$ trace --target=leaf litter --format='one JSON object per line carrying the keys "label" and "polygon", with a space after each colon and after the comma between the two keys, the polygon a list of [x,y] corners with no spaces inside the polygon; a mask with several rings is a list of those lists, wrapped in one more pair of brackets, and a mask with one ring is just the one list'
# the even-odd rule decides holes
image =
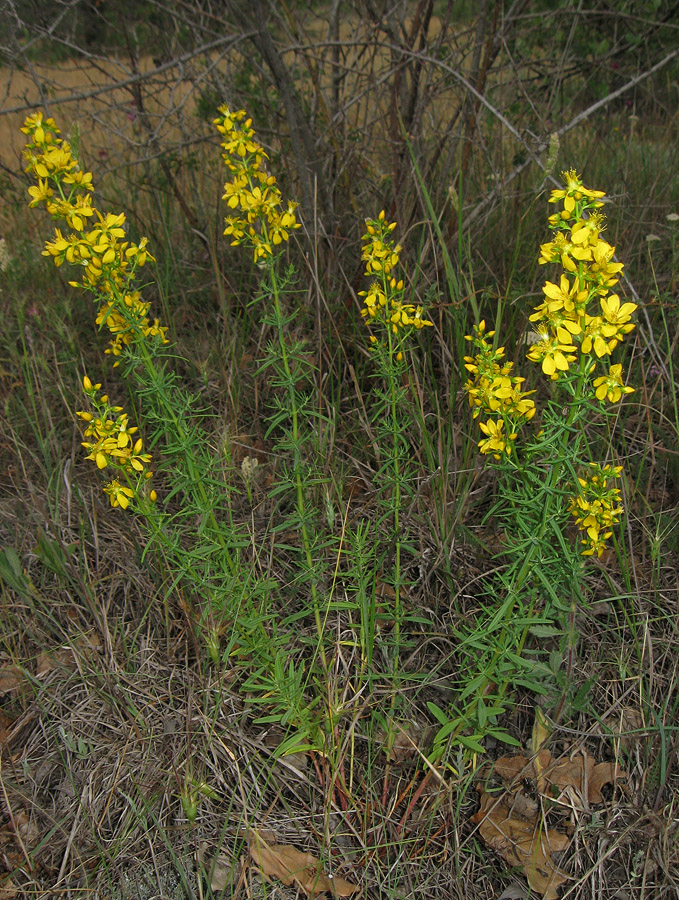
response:
{"label": "leaf litter", "polygon": [[[583,749],[566,757],[554,758],[548,749],[543,749],[531,758],[521,755],[502,757],[486,770],[487,777],[476,785],[480,796],[480,809],[470,820],[477,825],[483,841],[510,865],[520,869],[531,888],[546,900],[557,900],[560,886],[570,879],[568,874],[560,869],[551,855],[566,850],[575,827],[571,813],[589,812],[590,806],[603,803],[602,787],[626,776],[616,763],[607,762],[599,763]],[[545,813],[558,810],[569,817],[562,819],[560,829],[546,824]],[[500,778],[502,791],[492,787],[492,775]]]}
{"label": "leaf litter", "polygon": [[[249,853],[254,866],[267,882],[277,879],[287,886],[294,886],[302,891],[310,898],[324,898],[328,894],[337,897],[348,897],[359,891],[359,887],[340,877],[333,877],[323,872],[320,860],[312,854],[298,850],[291,845],[278,843],[255,830],[250,830],[247,837]],[[223,856],[219,856],[213,865],[211,885],[212,891],[222,891],[233,878],[233,868]]]}
{"label": "leaf litter", "polygon": [[341,897],[347,897],[358,891],[359,887],[340,877],[331,877],[321,871],[321,861],[309,853],[300,851],[290,845],[274,843],[270,845],[258,831],[250,830],[248,837],[248,846],[250,854],[257,867],[268,882],[272,878],[278,879],[287,885],[295,885],[302,889],[309,898],[325,897],[326,893]]}

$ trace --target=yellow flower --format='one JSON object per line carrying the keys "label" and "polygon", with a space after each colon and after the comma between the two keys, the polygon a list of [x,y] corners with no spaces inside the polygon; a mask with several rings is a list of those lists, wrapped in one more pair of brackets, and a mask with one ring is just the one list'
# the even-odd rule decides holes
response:
{"label": "yellow flower", "polygon": [[83,379],[83,387],[86,393],[90,394],[95,393],[101,389],[101,383],[93,384],[90,379],[86,374]]}
{"label": "yellow flower", "polygon": [[609,402],[614,403],[618,402],[624,394],[628,394],[634,392],[634,388],[623,385],[622,376],[622,364],[611,365],[608,375],[596,378],[593,382],[597,399],[602,401],[607,398]]}
{"label": "yellow flower", "polygon": [[[561,199],[565,200],[578,201],[584,199],[598,201],[600,198],[605,197],[605,192],[585,188],[578,173],[574,169],[570,169],[561,173],[566,188],[552,191],[549,201],[553,203]],[[597,202],[598,207],[603,204]]]}
{"label": "yellow flower", "polygon": [[[141,437],[139,438],[132,447],[125,445],[122,449],[116,449],[112,451],[112,455],[119,463],[122,469],[132,474],[131,469],[138,473],[144,472],[144,467],[151,463],[151,454],[142,452],[143,446]],[[120,448],[120,435],[119,437],[119,447]],[[146,472],[147,477],[151,474]]]}
{"label": "yellow flower", "polygon": [[29,202],[29,207],[34,207],[53,196],[53,191],[46,180],[39,177],[37,186],[32,186],[28,188],[28,192],[33,199]]}
{"label": "yellow flower", "polygon": [[[29,187],[30,207],[43,202],[52,218],[63,220],[70,232],[55,228],[54,239],[46,242],[43,255],[52,257],[57,268],[65,263],[80,266],[81,282],[69,283],[91,290],[102,307],[97,318],[110,326],[115,337],[109,352],[119,356],[124,345],[150,335],[159,335],[166,344],[165,329],[156,322],[150,324],[147,315],[148,304],[134,307],[128,302],[130,281],[135,268],[154,258],[146,248],[147,238],[142,238],[138,245],[125,242],[125,213],[103,215],[93,207],[90,193],[93,189],[92,174],[81,171],[77,160],[72,156],[70,145],[59,137],[59,131],[52,119],[43,120],[41,112],[27,118],[22,131],[32,137],[25,151],[29,172],[33,173],[38,184]],[[88,220],[96,216],[96,221],[88,232],[84,232]],[[124,296],[125,307],[117,299],[114,310],[112,298]],[[69,185],[68,196],[63,189]],[[33,152],[38,144],[39,153]]]}
{"label": "yellow flower", "polygon": [[609,296],[601,298],[600,303],[603,315],[607,323],[616,326],[616,330],[620,331],[624,327],[623,333],[627,333],[635,327],[630,321],[632,314],[638,309],[637,304],[626,302],[621,305],[619,296],[616,293]]}
{"label": "yellow flower", "polygon": [[482,375],[474,381],[468,381],[465,386],[473,412],[473,417],[476,418],[482,410],[497,412],[502,410],[504,414],[517,419],[523,418],[529,421],[536,413],[534,402],[527,397],[535,391],[523,392],[519,388],[525,379],[516,377],[498,376],[491,378]]}
{"label": "yellow flower", "polygon": [[[562,309],[570,313],[583,309],[587,301],[587,291],[579,291],[577,281],[571,283],[566,275],[562,273],[559,285],[546,280],[543,291],[547,299],[544,305],[550,313]],[[532,316],[531,321],[535,320]]]}
{"label": "yellow flower", "polygon": [[604,218],[599,214],[594,213],[586,219],[580,219],[572,226],[571,233],[571,240],[574,245],[582,245],[592,247],[596,246],[599,241],[599,232],[604,228]]}
{"label": "yellow flower", "polygon": [[607,325],[602,317],[598,316],[586,316],[586,324],[585,331],[581,346],[581,349],[584,354],[589,354],[594,350],[595,354],[600,358],[606,355],[610,355],[617,345],[620,339],[616,336],[612,337],[611,330],[615,335],[616,329]]}
{"label": "yellow flower", "polygon": [[118,480],[114,480],[104,485],[103,490],[109,497],[112,508],[119,507],[126,510],[130,501],[135,495],[134,490],[128,487],[121,485]]}
{"label": "yellow flower", "polygon": [[557,232],[553,240],[541,246],[540,264],[560,262],[566,271],[577,272],[577,263],[593,260],[593,251],[591,247],[576,245],[561,232]]}
{"label": "yellow flower", "polygon": [[579,313],[583,311],[586,305],[588,295],[586,291],[577,292],[577,284],[571,285],[566,276],[562,274],[560,287],[551,282],[546,282],[543,291],[547,298],[543,303],[536,307],[534,312],[528,319],[532,322],[545,322],[562,343],[571,343],[573,335],[580,334],[582,329],[579,320]]}
{"label": "yellow flower", "polygon": [[365,307],[361,311],[361,315],[364,317],[374,318],[380,310],[386,306],[387,298],[382,288],[378,282],[373,282],[368,291],[363,291],[359,292],[359,296],[364,296]]}
{"label": "yellow flower", "polygon": [[262,147],[256,142],[250,119],[245,119],[245,111],[232,112],[223,106],[214,122],[218,131],[228,137],[221,145],[224,150],[223,159],[232,176],[231,180],[225,183],[223,196],[229,208],[239,214],[226,217],[224,234],[232,238],[232,247],[247,242],[252,245],[255,262],[273,256],[274,248],[288,240],[291,231],[300,227],[295,214],[297,204],[289,202],[286,208],[282,208],[282,198],[274,177],[263,170],[264,161],[268,158]]}
{"label": "yellow flower", "polygon": [[53,129],[56,127],[53,118],[48,118],[47,120],[43,120],[43,113],[40,111],[37,112],[26,117],[24,124],[20,129],[21,132],[27,135],[34,134],[38,129],[42,129],[43,124]]}
{"label": "yellow flower", "polygon": [[387,275],[398,265],[401,249],[400,245],[395,245],[390,235],[396,227],[396,223],[387,223],[383,209],[376,220],[366,219],[366,232],[363,236],[363,243],[362,258],[366,263],[366,274],[370,276],[377,274],[383,274]]}
{"label": "yellow flower", "polygon": [[605,548],[605,541],[612,536],[611,528],[618,522],[623,512],[620,489],[610,485],[612,480],[619,477],[623,467],[602,466],[596,463],[590,463],[593,471],[589,478],[578,477],[579,493],[570,499],[569,510],[576,519],[576,525],[586,535],[581,542],[585,548],[582,552],[583,556],[595,555],[601,556]]}
{"label": "yellow flower", "polygon": [[74,203],[66,199],[46,200],[46,209],[53,218],[58,219],[63,219],[70,228],[78,232],[82,232],[85,226],[85,220],[94,215],[94,210],[91,206],[91,199],[88,195],[83,196],[77,196]]}
{"label": "yellow flower", "polygon": [[231,112],[226,105],[222,105],[218,108],[219,116],[212,121],[216,126],[218,131],[223,134],[227,134],[231,132],[237,123],[246,117],[246,112],[242,110]]}
{"label": "yellow flower", "polygon": [[489,419],[486,423],[480,422],[479,425],[482,432],[488,436],[487,439],[482,439],[478,444],[480,452],[483,454],[493,453],[495,459],[499,460],[502,454],[510,455],[511,451],[511,445],[509,442],[516,440],[517,434],[513,433],[508,435],[504,435],[504,421],[500,420],[494,421]]}
{"label": "yellow flower", "polygon": [[87,236],[88,241],[94,246],[97,252],[101,252],[111,245],[115,243],[116,239],[125,237],[125,229],[122,227],[126,220],[125,213],[113,214],[108,212],[104,217],[97,211],[98,224]]}
{"label": "yellow flower", "polygon": [[[411,323],[415,328],[419,330],[426,326],[429,327],[433,327],[433,322],[427,319],[422,318],[424,312],[423,307],[418,305],[415,309],[413,318]],[[412,307],[409,308],[412,312]]]}
{"label": "yellow flower", "polygon": [[133,260],[136,265],[140,267],[145,265],[146,260],[155,261],[155,257],[145,248],[148,242],[148,237],[142,237],[138,245],[132,243],[125,251],[125,257],[129,260]]}
{"label": "yellow flower", "polygon": [[96,442],[82,442],[82,446],[89,451],[85,458],[94,461],[98,469],[102,470],[110,464],[112,458],[112,454],[117,445],[115,437],[100,437]]}
{"label": "yellow flower", "polygon": [[72,184],[86,190],[90,191],[94,190],[92,173],[87,172],[83,172],[79,170],[68,172],[63,179],[64,183]]}
{"label": "yellow flower", "polygon": [[575,361],[576,357],[572,355],[576,350],[575,346],[560,340],[558,336],[549,334],[546,328],[542,327],[538,332],[540,339],[531,348],[527,355],[528,359],[535,362],[540,362],[543,373],[553,380],[557,380],[559,372],[567,371],[571,362]]}

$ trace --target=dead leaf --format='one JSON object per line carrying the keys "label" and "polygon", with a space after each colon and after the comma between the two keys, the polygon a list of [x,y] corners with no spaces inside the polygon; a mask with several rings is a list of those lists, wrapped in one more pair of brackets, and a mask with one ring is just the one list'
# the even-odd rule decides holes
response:
{"label": "dead leaf", "polygon": [[627,774],[612,763],[602,763],[596,764],[594,758],[583,751],[570,757],[553,759],[549,750],[542,750],[533,760],[524,756],[503,757],[497,760],[493,767],[493,771],[508,783],[510,790],[515,789],[517,779],[526,778],[535,779],[537,792],[546,798],[552,800],[558,799],[561,794],[568,791],[571,802],[575,801],[578,808],[583,809],[590,804],[597,804],[603,802],[601,790],[604,784],[611,783]]}
{"label": "dead leaf", "polygon": [[[511,783],[520,778],[535,778],[535,769],[533,760],[520,755],[515,756],[503,757],[495,761],[493,767],[493,771],[505,781]],[[540,759],[540,768],[544,768],[548,764],[551,759],[551,754],[549,750],[543,750],[537,755]]]}
{"label": "dead leaf", "polygon": [[9,736],[12,727],[14,723],[14,719],[10,718],[4,711],[0,709],[0,745],[5,743]]}
{"label": "dead leaf", "polygon": [[553,785],[563,793],[569,788],[573,788],[581,802],[582,808],[591,804],[598,804],[603,802],[601,790],[604,784],[614,783],[617,778],[625,777],[626,773],[612,763],[602,763],[596,764],[594,758],[590,756],[584,750],[579,754],[565,759],[555,760],[547,767],[544,773],[546,784],[545,795],[549,797],[549,784]]}
{"label": "dead leaf", "polygon": [[66,669],[72,672],[75,668],[75,661],[72,651],[68,648],[60,648],[53,651],[42,651],[38,656],[36,660],[36,677],[41,678],[47,675],[56,669]]}
{"label": "dead leaf", "polygon": [[[548,900],[556,900],[559,888],[569,877],[554,864],[551,854],[566,849],[570,839],[564,832],[545,825],[542,809],[556,808],[552,802],[566,796],[568,803],[561,803],[565,809],[577,808],[584,811],[589,805],[603,802],[601,787],[625,775],[614,762],[598,763],[583,750],[568,757],[553,759],[549,749],[544,749],[532,757],[519,755],[500,758],[493,765],[490,773],[500,777],[506,786],[503,794],[489,794],[481,783],[477,787],[481,795],[480,809],[471,819],[478,824],[482,839],[511,865],[520,867],[531,888]],[[532,744],[537,747],[543,738],[542,728],[533,728]]]}
{"label": "dead leaf", "polygon": [[601,793],[601,787],[605,784],[614,784],[616,779],[627,776],[625,772],[618,768],[617,763],[606,762],[595,765],[588,782],[588,799],[591,804],[598,804],[603,802],[603,797]]}
{"label": "dead leaf", "polygon": [[0,845],[4,849],[10,844],[18,842],[26,848],[31,849],[37,841],[39,836],[39,831],[35,822],[23,811],[18,811],[13,818],[13,823],[9,822],[0,827]]}
{"label": "dead leaf", "polygon": [[18,694],[25,679],[23,672],[18,666],[9,664],[0,668],[0,695],[10,694],[14,695]]}
{"label": "dead leaf", "polygon": [[417,747],[413,740],[405,730],[398,730],[394,736],[393,742],[391,747],[388,751],[388,757],[389,761],[399,764],[415,758],[417,754]]}
{"label": "dead leaf", "polygon": [[0,878],[0,900],[10,900],[18,895],[19,889],[11,880],[10,876],[4,876]]}
{"label": "dead leaf", "polygon": [[[417,734],[418,727],[415,722],[404,720],[400,721],[389,721],[388,726],[389,731],[379,730],[375,736],[390,762],[397,764],[403,764],[418,757],[418,745],[424,743],[421,734]],[[417,740],[414,739],[413,734]]]}
{"label": "dead leaf", "polygon": [[101,651],[101,640],[96,632],[92,631],[88,633],[76,636],[72,643],[52,650],[43,650],[36,659],[36,676],[41,677],[47,675],[55,669],[65,669],[70,672],[74,671],[77,667],[77,655],[89,658],[92,654]]}
{"label": "dead leaf", "polygon": [[644,717],[639,709],[629,706],[623,706],[620,710],[605,716],[603,721],[613,734],[619,737],[621,748],[630,754],[638,745],[645,727]]}
{"label": "dead leaf", "polygon": [[219,854],[212,864],[211,870],[210,882],[211,890],[216,893],[224,891],[227,886],[232,887],[238,882],[240,873],[238,864],[231,858],[223,854]]}
{"label": "dead leaf", "polygon": [[347,897],[359,890],[358,886],[352,884],[341,878],[331,878],[322,872],[320,861],[311,854],[299,851],[290,845],[270,844],[257,831],[250,831],[248,837],[249,852],[258,868],[266,879],[276,878],[288,885],[298,885],[310,898],[323,896],[327,891],[341,897]]}
{"label": "dead leaf", "polygon": [[557,900],[559,886],[568,880],[568,875],[557,868],[550,853],[565,850],[569,843],[568,836],[556,830],[542,827],[536,816],[529,818],[519,815],[506,801],[486,792],[479,786],[481,797],[481,807],[471,820],[479,825],[479,831],[484,842],[503,857],[512,866],[518,866],[525,876],[531,888],[542,895],[545,900]]}
{"label": "dead leaf", "polygon": [[526,896],[526,890],[524,885],[514,882],[506,887],[504,891],[497,897],[497,900],[525,900]]}

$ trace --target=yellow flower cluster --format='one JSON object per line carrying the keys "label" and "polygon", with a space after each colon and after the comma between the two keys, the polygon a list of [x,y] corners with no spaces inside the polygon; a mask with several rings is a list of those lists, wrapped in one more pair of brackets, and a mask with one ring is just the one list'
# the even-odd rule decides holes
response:
{"label": "yellow flower cluster", "polygon": [[25,150],[26,170],[37,182],[28,189],[31,200],[28,206],[44,205],[53,220],[64,222],[68,232],[56,227],[54,239],[46,242],[43,255],[51,257],[58,268],[65,262],[81,268],[82,282],[70,282],[74,287],[83,287],[93,293],[101,306],[96,323],[108,326],[113,338],[106,352],[118,357],[127,344],[156,335],[166,344],[166,327],[160,326],[158,319],[151,322],[148,316],[150,304],[142,301],[139,291],[132,289],[136,270],[153,258],[146,248],[147,238],[142,238],[138,245],[126,240],[125,214],[100,213],[92,204],[92,174],[81,171],[78,161],[72,154],[70,144],[62,138],[54,120],[38,112],[27,117],[21,130],[28,138]]}
{"label": "yellow flower cluster", "polygon": [[[120,406],[112,406],[107,395],[97,396],[102,384],[93,384],[88,376],[83,378],[83,387],[95,411],[78,411],[76,415],[88,424],[83,435],[91,439],[81,443],[88,452],[86,459],[93,460],[100,471],[109,467],[123,476],[126,484],[122,484],[118,477],[104,485],[104,492],[108,495],[112,506],[126,509],[130,501],[137,496],[141,485],[154,474],[147,468],[151,462],[151,454],[143,452],[143,439],[133,437],[139,428],[129,425],[129,419]],[[148,494],[151,501],[156,500],[156,494],[153,490]]]}
{"label": "yellow flower cluster", "polygon": [[595,554],[600,557],[605,549],[604,541],[612,536],[611,528],[619,521],[623,511],[620,489],[610,486],[613,480],[619,477],[623,467],[601,466],[595,463],[590,463],[594,471],[589,478],[578,478],[580,492],[570,500],[569,510],[576,519],[576,524],[585,536],[581,542],[584,546],[583,555],[588,556]]}
{"label": "yellow flower cluster", "polygon": [[[605,193],[585,188],[574,169],[563,173],[566,188],[553,191],[549,203],[562,202],[562,209],[549,217],[550,226],[555,233],[553,240],[541,246],[539,264],[559,263],[564,270],[558,283],[547,281],[543,287],[544,300],[529,318],[536,326],[536,338],[527,355],[530,360],[539,363],[544,374],[556,381],[577,360],[578,346],[581,354],[600,359],[610,355],[626,334],[634,328],[631,317],[638,307],[633,303],[621,303],[619,295],[610,293],[624,264],[612,261],[616,249],[600,237],[606,221],[599,211]],[[634,389],[622,385],[621,366],[612,366],[609,375],[597,380],[597,398],[615,402]]]}
{"label": "yellow flower cluster", "polygon": [[534,391],[522,392],[521,387],[525,379],[512,375],[513,363],[504,360],[505,352],[504,347],[494,348],[489,339],[495,335],[494,331],[486,332],[486,325],[484,320],[465,339],[472,343],[476,352],[474,356],[465,356],[465,367],[472,376],[464,386],[475,418],[484,413],[497,417],[478,424],[486,438],[479,442],[480,453],[491,454],[498,460],[503,454],[510,455],[513,441],[518,437],[515,429],[520,422],[530,420],[535,414],[535,405],[530,396]]}
{"label": "yellow flower cluster", "polygon": [[366,232],[363,236],[362,258],[366,265],[365,274],[370,277],[379,279],[372,282],[368,290],[359,292],[359,296],[364,298],[364,306],[361,311],[362,317],[370,324],[381,322],[386,323],[394,335],[407,328],[421,329],[426,326],[433,326],[433,322],[423,317],[424,309],[421,305],[415,305],[403,302],[404,281],[390,275],[399,263],[401,247],[395,244],[391,236],[397,223],[388,223],[383,209],[376,220],[366,219]]}
{"label": "yellow flower cluster", "polygon": [[267,173],[264,167],[268,156],[260,144],[256,142],[251,120],[243,109],[232,113],[226,106],[220,106],[218,117],[212,120],[218,131],[224,136],[222,157],[232,177],[224,186],[225,193],[222,198],[235,213],[225,218],[226,227],[224,233],[232,238],[231,246],[247,243],[252,247],[255,261],[273,256],[274,248],[289,240],[290,232],[300,227],[295,214],[297,204],[289,201],[285,207],[274,176]]}

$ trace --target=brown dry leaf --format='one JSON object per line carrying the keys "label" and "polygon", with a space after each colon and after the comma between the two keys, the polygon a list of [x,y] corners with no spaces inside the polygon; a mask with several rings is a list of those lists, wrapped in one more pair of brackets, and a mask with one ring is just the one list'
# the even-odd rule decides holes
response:
{"label": "brown dry leaf", "polygon": [[509,802],[487,793],[479,785],[481,804],[479,811],[472,817],[472,821],[479,824],[479,831],[484,842],[503,857],[510,865],[520,867],[531,888],[542,895],[545,900],[557,900],[559,886],[568,880],[567,874],[558,869],[551,857],[551,853],[565,850],[569,843],[568,836],[555,830],[541,827],[536,816],[528,818],[518,814],[517,810]]}
{"label": "brown dry leaf", "polygon": [[12,845],[16,845],[19,841],[23,847],[30,849],[36,844],[39,837],[39,832],[38,827],[25,811],[18,811],[13,818],[13,824],[8,822],[0,828],[0,846],[5,850]]}
{"label": "brown dry leaf", "polygon": [[25,679],[23,672],[18,666],[10,664],[0,668],[0,695],[11,694],[18,694]]}
{"label": "brown dry leaf", "polygon": [[69,648],[60,648],[53,651],[42,651],[38,656],[36,660],[36,677],[40,678],[48,674],[56,669],[66,669],[71,672],[76,668],[73,654]]}
{"label": "brown dry leaf", "polygon": [[492,770],[514,789],[517,778],[534,778],[539,793],[552,800],[568,789],[571,799],[579,798],[578,806],[582,808],[587,804],[597,804],[603,802],[601,790],[604,784],[613,783],[615,779],[625,777],[626,773],[619,769],[615,763],[597,763],[585,751],[572,757],[553,760],[549,750],[542,750],[533,761],[522,755],[497,759]]}
{"label": "brown dry leaf", "polygon": [[511,806],[513,816],[521,816],[528,819],[535,820],[537,819],[540,806],[537,796],[528,795],[522,788],[515,793],[508,793],[507,801]]}
{"label": "brown dry leaf", "polygon": [[19,889],[11,880],[10,876],[2,876],[0,879],[0,900],[10,900],[18,895]]}
{"label": "brown dry leaf", "polygon": [[547,785],[544,793],[549,796],[549,784],[553,785],[562,792],[572,787],[584,804],[598,804],[603,802],[601,790],[604,784],[614,783],[617,778],[625,777],[626,773],[619,769],[615,763],[602,763],[596,764],[594,758],[583,752],[569,759],[555,760],[546,768],[544,774]]}
{"label": "brown dry leaf", "polygon": [[36,662],[36,676],[41,677],[56,669],[65,669],[70,672],[74,671],[77,667],[76,653],[87,658],[101,649],[101,639],[94,631],[79,635],[72,641],[72,646],[68,645],[51,650],[42,651],[38,656]]}
{"label": "brown dry leaf", "polygon": [[232,887],[238,883],[240,874],[238,864],[231,858],[223,854],[219,854],[212,864],[211,869],[211,890],[215,893],[221,893],[227,886]]}
{"label": "brown dry leaf", "polygon": [[588,801],[586,785],[588,785],[591,772],[594,766],[594,760],[585,754],[569,758],[554,760],[549,764],[544,773],[546,783],[542,787],[542,793],[547,797],[555,799],[565,792],[578,809],[583,809]]}
{"label": "brown dry leaf", "polygon": [[492,768],[492,770],[504,780],[510,783],[520,777],[532,777],[534,773],[531,761],[522,756],[513,756],[509,757],[503,757],[496,760]]}
{"label": "brown dry leaf", "polygon": [[76,648],[83,652],[89,651],[98,652],[102,649],[102,642],[99,634],[95,631],[89,631],[77,637],[75,641]]}
{"label": "brown dry leaf", "polygon": [[396,596],[394,587],[388,583],[378,580],[376,583],[375,592],[375,596],[379,599],[394,600]]}
{"label": "brown dry leaf", "polygon": [[545,749],[539,752],[536,758],[539,764],[535,767],[534,760],[521,755],[504,757],[496,760],[493,766],[493,771],[510,784],[518,778],[534,778],[537,772],[544,770],[549,764],[551,760],[551,755],[550,751]]}
{"label": "brown dry leaf", "polygon": [[605,784],[609,783],[614,784],[616,779],[626,777],[626,773],[617,767],[617,763],[605,762],[595,765],[588,782],[588,797],[589,803],[596,804],[603,802],[603,797],[601,793],[601,787]]}
{"label": "brown dry leaf", "polygon": [[624,706],[617,711],[604,716],[603,721],[614,734],[619,734],[620,746],[630,754],[638,745],[645,727],[644,717],[639,709],[629,706]]}
{"label": "brown dry leaf", "polygon": [[7,715],[4,711],[0,709],[0,745],[6,742],[9,736],[12,727],[14,723],[14,719]]}
{"label": "brown dry leaf", "polygon": [[[389,726],[392,730],[390,743],[388,734],[381,729],[376,736],[388,758],[390,762],[397,764],[403,764],[418,757],[418,744],[422,743],[421,736],[416,733],[418,727],[416,723],[404,720],[390,722]],[[418,740],[414,740],[413,733]]]}
{"label": "brown dry leaf", "polygon": [[[521,755],[500,758],[493,764],[492,773],[501,777],[507,788],[502,796],[488,794],[482,785],[477,786],[481,796],[480,809],[471,819],[479,825],[479,831],[485,843],[500,854],[508,863],[520,867],[531,888],[548,900],[556,900],[559,886],[569,877],[553,863],[551,854],[565,849],[570,842],[567,834],[545,826],[539,799],[553,800],[566,792],[570,805],[581,807],[602,802],[601,787],[625,775],[614,763],[597,763],[584,750],[570,757],[554,760],[548,748],[531,758]],[[536,747],[543,738],[542,729],[534,729],[532,741]]]}
{"label": "brown dry leaf", "polygon": [[248,837],[249,852],[258,868],[267,880],[273,877],[278,879],[287,885],[298,885],[310,898],[322,896],[329,892],[341,897],[347,897],[359,890],[358,886],[352,884],[341,878],[331,878],[321,872],[319,860],[311,854],[299,851],[290,845],[270,844],[257,831],[250,831]]}

